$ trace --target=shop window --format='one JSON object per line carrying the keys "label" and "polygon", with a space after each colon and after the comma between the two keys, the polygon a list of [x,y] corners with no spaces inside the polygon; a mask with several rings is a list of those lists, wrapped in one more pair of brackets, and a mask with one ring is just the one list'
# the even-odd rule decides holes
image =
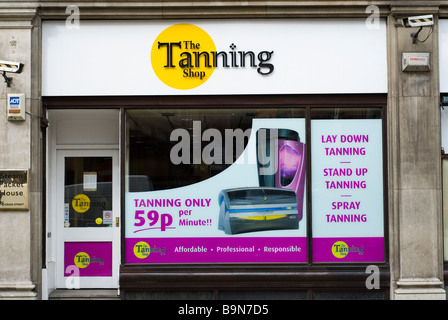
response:
{"label": "shop window", "polygon": [[334,108],[324,109],[320,108],[311,110],[311,166],[312,232],[313,262],[337,263],[342,262],[383,262],[385,257],[384,228],[383,162],[382,122],[381,109],[371,108]]}
{"label": "shop window", "polygon": [[223,171],[235,162],[246,148],[254,119],[293,118],[304,118],[305,111],[301,109],[198,109],[150,110],[127,110],[127,152],[128,192],[172,189],[185,186],[203,181]]}
{"label": "shop window", "polygon": [[384,220],[382,108],[321,108],[303,107],[223,108],[209,109],[130,109],[126,111],[125,264],[182,263],[332,263],[384,262]]}

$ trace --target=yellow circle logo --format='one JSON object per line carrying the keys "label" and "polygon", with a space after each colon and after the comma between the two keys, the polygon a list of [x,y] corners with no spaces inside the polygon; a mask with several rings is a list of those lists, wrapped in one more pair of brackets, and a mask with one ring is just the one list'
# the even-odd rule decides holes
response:
{"label": "yellow circle logo", "polygon": [[90,257],[87,253],[83,252],[80,252],[75,255],[74,260],[75,265],[79,268],[86,268],[90,263]]}
{"label": "yellow circle logo", "polygon": [[79,194],[73,198],[72,202],[72,206],[75,211],[81,213],[83,213],[90,209],[90,198],[84,194]]}
{"label": "yellow circle logo", "polygon": [[150,246],[145,242],[142,241],[137,243],[134,246],[134,255],[138,258],[143,259],[149,256],[150,252]]}
{"label": "yellow circle logo", "polygon": [[333,255],[337,258],[344,258],[347,256],[348,252],[348,247],[346,243],[342,241],[338,241],[334,243],[332,247],[332,251]]}
{"label": "yellow circle logo", "polygon": [[158,78],[168,86],[177,89],[186,90],[195,88],[206,82],[212,74],[214,70],[214,62],[216,58],[216,47],[211,37],[202,29],[196,26],[189,24],[176,24],[162,31],[156,39],[153,44],[151,52],[151,63],[154,71]]}

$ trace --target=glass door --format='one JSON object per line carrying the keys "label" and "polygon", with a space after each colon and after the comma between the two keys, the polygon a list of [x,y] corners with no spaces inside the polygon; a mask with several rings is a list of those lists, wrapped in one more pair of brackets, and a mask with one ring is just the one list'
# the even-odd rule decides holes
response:
{"label": "glass door", "polygon": [[57,229],[58,234],[57,247],[58,256],[57,263],[57,287],[62,288],[118,288],[118,275],[120,248],[120,235],[118,150],[57,150],[57,157]]}

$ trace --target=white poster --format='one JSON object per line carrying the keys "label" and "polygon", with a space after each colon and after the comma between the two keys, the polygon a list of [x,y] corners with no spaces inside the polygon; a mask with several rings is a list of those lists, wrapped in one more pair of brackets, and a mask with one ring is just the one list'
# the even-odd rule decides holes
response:
{"label": "white poster", "polygon": [[383,168],[382,139],[382,119],[357,120],[311,120],[312,192],[312,213],[313,251],[314,261],[319,262],[346,261],[382,261],[384,257]]}

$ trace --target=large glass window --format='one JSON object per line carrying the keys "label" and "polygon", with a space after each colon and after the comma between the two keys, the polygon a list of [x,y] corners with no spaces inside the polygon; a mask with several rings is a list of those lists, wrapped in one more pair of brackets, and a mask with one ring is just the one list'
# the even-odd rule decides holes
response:
{"label": "large glass window", "polygon": [[127,151],[128,191],[126,196],[126,263],[206,263],[307,262],[305,186],[306,159],[305,146],[305,109],[297,108],[224,108],[212,109],[127,110]]}
{"label": "large glass window", "polygon": [[235,162],[246,148],[254,119],[275,119],[304,118],[305,113],[304,109],[278,109],[274,108],[258,109],[172,109],[168,110],[160,109],[135,109],[126,111],[126,126],[127,134],[126,138],[127,154],[128,192],[170,189],[190,185],[207,179],[223,171]]}
{"label": "large glass window", "polygon": [[384,262],[383,143],[382,108],[345,107],[293,107],[233,108],[217,108],[127,109],[126,114],[126,184],[125,203],[126,215],[125,263],[323,263]]}
{"label": "large glass window", "polygon": [[331,108],[327,109],[311,109],[311,158],[312,230],[313,262],[383,262],[385,256],[384,233],[383,169],[383,147],[381,109],[355,108]]}

